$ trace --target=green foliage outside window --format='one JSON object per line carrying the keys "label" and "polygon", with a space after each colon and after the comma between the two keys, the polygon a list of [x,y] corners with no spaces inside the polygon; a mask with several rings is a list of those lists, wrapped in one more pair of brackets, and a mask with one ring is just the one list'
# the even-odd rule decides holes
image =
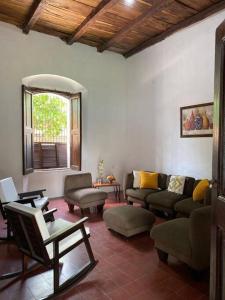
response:
{"label": "green foliage outside window", "polygon": [[33,124],[34,128],[40,132],[43,137],[48,138],[54,137],[58,137],[67,126],[67,109],[66,104],[62,99],[57,97],[57,95],[49,94],[38,94],[33,96]]}

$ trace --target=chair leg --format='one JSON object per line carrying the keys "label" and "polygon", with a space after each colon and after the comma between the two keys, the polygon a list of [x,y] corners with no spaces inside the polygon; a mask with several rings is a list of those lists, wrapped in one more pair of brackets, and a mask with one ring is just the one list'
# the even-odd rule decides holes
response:
{"label": "chair leg", "polygon": [[102,213],[103,211],[104,204],[99,205],[97,207],[97,211],[98,213]]}
{"label": "chair leg", "polygon": [[24,273],[25,271],[25,265],[24,261],[25,257],[23,253],[21,258],[22,270],[14,272],[6,273],[0,276],[0,280],[4,280],[13,278],[18,276]]}
{"label": "chair leg", "polygon": [[74,205],[69,203],[67,203],[69,210],[69,212],[72,212],[70,213],[74,212]]}
{"label": "chair leg", "polygon": [[196,281],[200,281],[203,277],[204,273],[203,271],[193,270],[195,269],[190,268],[191,275],[192,279]]}
{"label": "chair leg", "polygon": [[59,286],[59,263],[57,262],[58,263],[54,263],[54,270],[53,268],[54,276],[54,292],[55,294],[58,290]]}
{"label": "chair leg", "polygon": [[58,242],[54,243],[53,250],[55,258],[54,256],[53,272],[53,274],[54,284],[53,282],[54,288],[54,293],[56,293],[58,291],[59,287],[59,256],[58,258],[59,252],[59,245]]}
{"label": "chair leg", "polygon": [[163,262],[166,263],[168,259],[168,253],[165,252],[159,249],[157,249],[159,259]]}
{"label": "chair leg", "polygon": [[91,248],[90,243],[85,230],[84,226],[82,226],[81,230],[83,237],[86,248],[89,258],[91,262],[95,262],[95,259]]}

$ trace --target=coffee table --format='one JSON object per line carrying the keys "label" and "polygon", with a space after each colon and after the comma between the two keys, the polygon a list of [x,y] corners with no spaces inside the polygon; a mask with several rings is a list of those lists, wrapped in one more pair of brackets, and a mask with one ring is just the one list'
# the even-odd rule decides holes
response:
{"label": "coffee table", "polygon": [[96,188],[110,187],[114,187],[113,188],[115,196],[116,199],[120,201],[120,184],[118,182],[114,182],[110,183],[111,182],[107,182],[105,183],[93,183],[93,187]]}

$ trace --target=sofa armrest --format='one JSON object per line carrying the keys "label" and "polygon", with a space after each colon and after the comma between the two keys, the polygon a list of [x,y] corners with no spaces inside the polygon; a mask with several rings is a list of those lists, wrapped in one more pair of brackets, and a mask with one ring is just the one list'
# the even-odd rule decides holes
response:
{"label": "sofa armrest", "polygon": [[211,217],[211,206],[204,206],[193,211],[190,217],[190,226],[189,235],[192,251],[192,258],[196,266],[199,266],[199,269],[203,269],[208,267],[209,266],[210,256],[210,239]]}
{"label": "sofa armrest", "polygon": [[124,186],[123,190],[124,190],[125,193],[126,191],[126,189],[133,188],[133,179],[134,181],[133,173],[127,173],[125,177]]}
{"label": "sofa armrest", "polygon": [[204,195],[204,199],[203,202],[205,206],[210,205],[211,205],[212,190],[212,189],[210,186],[206,191]]}

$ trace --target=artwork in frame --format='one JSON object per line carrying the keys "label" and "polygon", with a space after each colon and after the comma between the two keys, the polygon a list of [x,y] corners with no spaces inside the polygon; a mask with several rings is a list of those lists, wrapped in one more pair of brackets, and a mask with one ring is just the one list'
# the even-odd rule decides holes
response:
{"label": "artwork in frame", "polygon": [[189,106],[183,107],[180,108],[180,131],[181,137],[211,137],[213,134],[213,102],[209,102],[211,103],[207,103]]}

